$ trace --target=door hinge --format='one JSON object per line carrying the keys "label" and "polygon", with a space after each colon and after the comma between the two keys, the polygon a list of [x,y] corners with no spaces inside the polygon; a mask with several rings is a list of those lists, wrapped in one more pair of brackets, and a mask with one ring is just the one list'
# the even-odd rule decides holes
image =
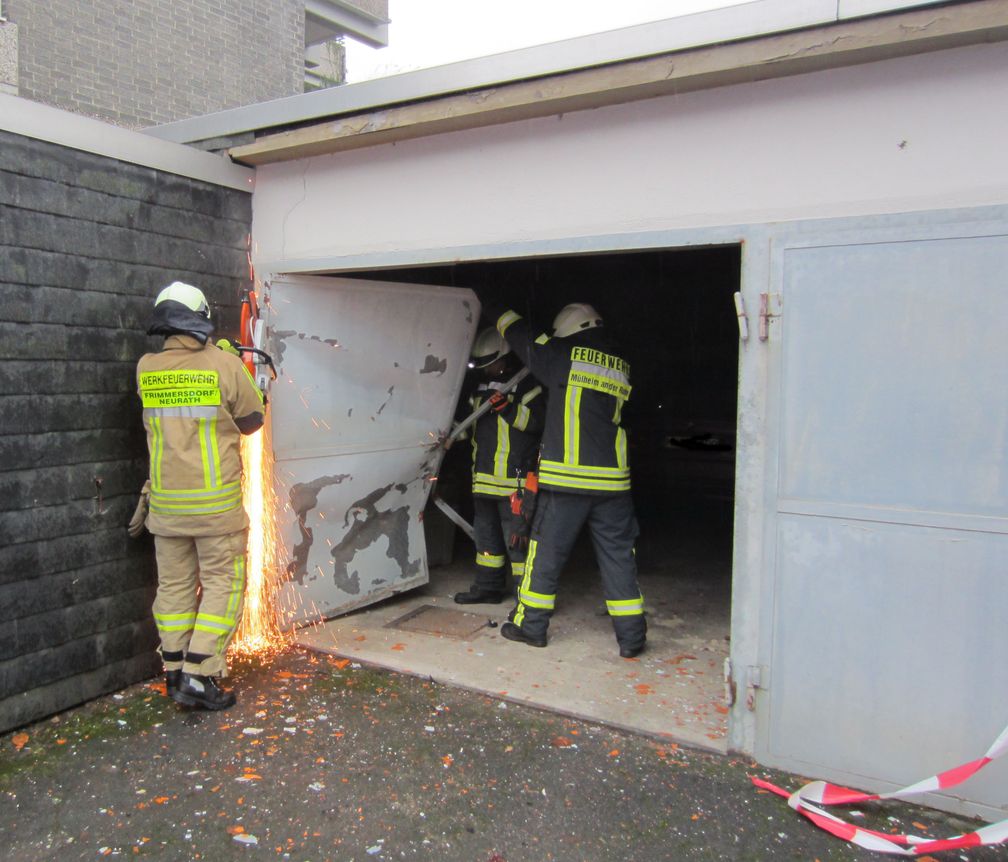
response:
{"label": "door hinge", "polygon": [[746,706],[749,711],[754,711],[756,706],[756,694],[757,690],[765,690],[766,684],[766,673],[764,667],[757,665],[752,665],[747,667],[747,683]]}
{"label": "door hinge", "polygon": [[744,299],[742,293],[738,291],[734,293],[734,301],[738,323],[740,340],[744,342],[748,341],[749,335],[748,320],[744,304]]}
{"label": "door hinge", "polygon": [[759,331],[758,336],[760,341],[766,341],[769,337],[769,325],[770,319],[780,317],[781,297],[780,293],[760,293]]}
{"label": "door hinge", "polygon": [[733,675],[732,665],[730,657],[725,657],[723,666],[724,680],[724,695],[725,705],[730,708],[734,705],[736,701],[737,687]]}

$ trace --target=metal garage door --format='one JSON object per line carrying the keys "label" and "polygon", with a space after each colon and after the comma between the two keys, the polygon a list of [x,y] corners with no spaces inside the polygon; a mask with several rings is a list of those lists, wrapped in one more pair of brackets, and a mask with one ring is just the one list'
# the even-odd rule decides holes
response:
{"label": "metal garage door", "polygon": [[[1008,721],[1008,627],[1005,623],[1008,511],[1008,236],[988,224],[983,231],[909,229],[902,234],[850,237],[834,242],[782,243],[774,250],[774,269],[781,294],[780,433],[776,507],[769,565],[773,573],[772,624],[757,716],[760,753],[766,762],[868,788],[893,789],[980,756]],[[1001,761],[947,794],[970,801],[971,810],[1002,818],[1008,811],[1008,763]]]}
{"label": "metal garage door", "polygon": [[428,582],[422,514],[444,453],[437,439],[451,424],[480,310],[478,299],[468,290],[336,278],[283,276],[271,279],[264,294],[267,347],[273,354],[280,374],[271,391],[272,440],[281,499],[290,504],[281,517],[281,535],[290,557],[291,579],[280,598],[289,622],[298,622],[332,616]]}

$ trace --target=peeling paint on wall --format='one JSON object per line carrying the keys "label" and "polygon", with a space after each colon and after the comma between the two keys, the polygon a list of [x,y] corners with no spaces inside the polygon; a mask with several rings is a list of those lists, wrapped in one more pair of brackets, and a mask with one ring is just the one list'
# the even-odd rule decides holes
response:
{"label": "peeling paint on wall", "polygon": [[395,387],[393,386],[388,387],[387,394],[387,398],[378,409],[376,412],[376,415],[380,415],[390,401]]}
{"label": "peeling paint on wall", "polygon": [[377,503],[393,489],[401,494],[405,493],[408,486],[404,484],[382,486],[349,507],[343,523],[349,528],[342,541],[332,548],[331,554],[334,562],[334,581],[339,588],[351,594],[359,594],[360,586],[356,571],[350,572],[350,564],[357,553],[366,549],[382,538],[387,538],[388,544],[386,555],[398,564],[403,580],[416,575],[420,570],[420,559],[409,560],[409,508],[405,505],[384,511],[377,510]]}
{"label": "peeling paint on wall", "polygon": [[290,488],[289,495],[292,508],[296,515],[301,541],[294,547],[291,560],[288,565],[288,572],[298,584],[303,584],[307,571],[307,560],[313,541],[313,532],[307,525],[307,514],[317,506],[319,493],[323,488],[340,483],[350,477],[350,473],[330,476],[324,476],[311,482],[295,484]]}
{"label": "peeling paint on wall", "polygon": [[441,358],[428,354],[426,357],[424,367],[420,370],[419,374],[435,373],[439,375],[444,374],[447,368],[447,359]]}

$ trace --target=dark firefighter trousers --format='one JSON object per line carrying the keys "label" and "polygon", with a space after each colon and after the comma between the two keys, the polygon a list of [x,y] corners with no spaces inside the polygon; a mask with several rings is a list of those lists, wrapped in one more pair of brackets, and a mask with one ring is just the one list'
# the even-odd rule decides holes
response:
{"label": "dark firefighter trousers", "polygon": [[532,638],[545,636],[554,608],[559,577],[583,525],[588,524],[602,581],[604,596],[619,646],[632,649],[643,646],[646,636],[643,600],[638,583],[634,547],[639,531],[631,496],[627,494],[593,495],[555,491],[541,487],[533,524],[524,575],[519,592],[519,601],[512,615],[513,622]]}
{"label": "dark firefighter trousers", "polygon": [[511,547],[511,535],[527,536],[528,527],[521,515],[512,514],[510,498],[506,496],[496,497],[473,496],[474,512],[473,526],[476,549],[476,564],[475,587],[481,590],[506,593],[515,593],[524,571],[527,543]]}

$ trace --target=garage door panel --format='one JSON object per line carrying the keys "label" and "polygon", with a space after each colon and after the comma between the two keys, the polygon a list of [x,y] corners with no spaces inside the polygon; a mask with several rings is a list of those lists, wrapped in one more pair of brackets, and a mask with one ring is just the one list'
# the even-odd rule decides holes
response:
{"label": "garage door panel", "polygon": [[452,422],[481,306],[470,290],[326,277],[280,276],[270,279],[265,296],[268,347],[278,367],[278,378],[272,386],[270,407],[276,481],[281,498],[287,502],[278,524],[290,577],[278,596],[287,621],[294,624],[331,617],[428,582],[422,515],[444,452],[438,441]]}
{"label": "garage door panel", "polygon": [[[1008,629],[1003,620],[1004,575],[1002,561],[1008,558],[1008,535],[783,515],[778,519],[777,628],[773,645],[769,739],[771,754],[793,758],[836,773],[847,773],[901,785],[980,756],[1008,721],[1008,666],[1000,658],[1008,653]],[[969,798],[1002,807],[1008,779],[1008,762],[998,762],[970,781]]]}
{"label": "garage door panel", "polygon": [[792,249],[785,253],[786,342],[784,376],[786,410],[780,475],[783,498],[985,515],[1004,515],[1008,510],[1008,398],[1008,342],[1003,325],[1008,318],[1008,291],[997,287],[1008,268],[1008,238],[1002,236]]}
{"label": "garage door panel", "polygon": [[[879,238],[870,231],[778,246],[778,275],[782,297],[780,419],[776,514],[772,533],[774,588],[761,726],[769,760],[789,768],[871,789],[894,789],[982,755],[1008,721],[1008,626],[1003,625],[1004,560],[1008,558],[1008,337],[1008,294],[1002,283],[1008,268],[1008,238],[1001,229],[984,236],[956,236],[953,226],[917,224]],[[972,811],[1005,812],[1008,764],[1000,762],[944,796],[964,799]]]}

